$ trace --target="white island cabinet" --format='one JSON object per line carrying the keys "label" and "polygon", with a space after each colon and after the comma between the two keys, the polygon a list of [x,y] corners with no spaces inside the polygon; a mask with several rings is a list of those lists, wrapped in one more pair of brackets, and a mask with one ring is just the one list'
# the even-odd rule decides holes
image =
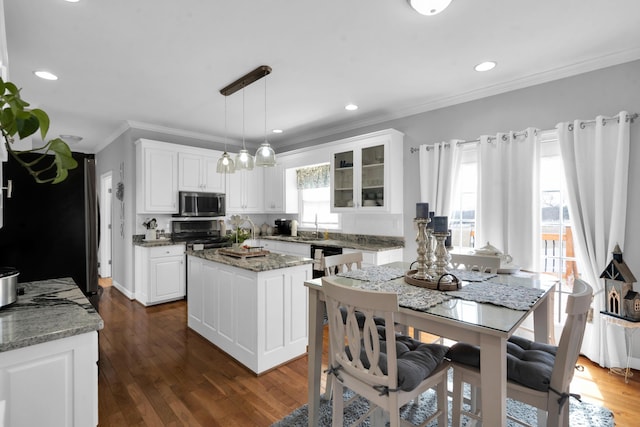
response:
{"label": "white island cabinet", "polygon": [[188,252],[188,326],[217,346],[255,373],[260,374],[306,353],[308,337],[307,332],[307,290],[303,282],[311,278],[311,260],[292,256],[273,254],[260,259],[238,260],[216,255],[214,251]]}

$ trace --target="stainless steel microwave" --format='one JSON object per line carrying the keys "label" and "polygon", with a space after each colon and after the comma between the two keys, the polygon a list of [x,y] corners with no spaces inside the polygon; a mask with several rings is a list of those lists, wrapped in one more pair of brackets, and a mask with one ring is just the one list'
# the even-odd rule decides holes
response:
{"label": "stainless steel microwave", "polygon": [[226,215],[225,208],[225,193],[189,192],[179,191],[179,216],[186,217],[217,217]]}

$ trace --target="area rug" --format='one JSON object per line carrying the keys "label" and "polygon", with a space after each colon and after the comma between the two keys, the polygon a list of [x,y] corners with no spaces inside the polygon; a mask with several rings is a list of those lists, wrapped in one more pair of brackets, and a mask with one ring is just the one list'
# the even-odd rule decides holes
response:
{"label": "area rug", "polygon": [[[615,425],[612,412],[606,408],[592,404],[570,399],[570,427],[607,427]],[[401,417],[413,423],[418,425],[426,419],[436,405],[435,392],[430,390],[421,395],[419,404],[410,403],[401,408]],[[507,410],[508,414],[535,425],[537,417],[536,409],[526,404],[508,399],[507,404]],[[307,405],[305,404],[281,420],[273,424],[272,427],[306,427],[308,423]],[[369,404],[364,398],[358,398],[349,406],[345,408],[344,419],[346,425],[350,425],[368,410]],[[331,426],[332,406],[330,401],[321,400],[319,412],[319,426]],[[348,389],[345,393],[345,398],[351,397],[354,393]],[[509,421],[507,426],[519,426],[515,422]],[[428,427],[438,425],[435,419]],[[370,426],[367,419],[361,426]],[[451,410],[449,410],[449,425],[451,425]],[[463,425],[467,425],[467,420],[463,420]]]}

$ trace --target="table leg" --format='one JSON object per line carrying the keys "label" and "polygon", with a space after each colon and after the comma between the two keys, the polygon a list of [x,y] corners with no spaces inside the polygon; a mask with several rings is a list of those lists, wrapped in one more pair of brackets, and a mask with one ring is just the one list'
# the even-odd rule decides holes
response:
{"label": "table leg", "polygon": [[553,314],[555,290],[550,290],[548,295],[534,311],[534,337],[535,341],[544,343],[555,344]]}
{"label": "table leg", "polygon": [[481,356],[481,386],[483,398],[481,399],[482,417],[484,426],[506,426],[507,373],[506,354],[506,339],[494,336],[486,335],[480,336]]}
{"label": "table leg", "polygon": [[309,287],[309,326],[308,369],[308,423],[309,427],[315,427],[318,425],[319,413],[322,360],[322,344],[323,336],[322,332],[323,324],[323,311],[322,302],[319,297],[319,291]]}
{"label": "table leg", "polygon": [[633,376],[633,374],[630,370],[630,367],[631,349],[633,333],[635,332],[636,328],[624,328],[625,336],[625,343],[627,355],[626,362],[626,366],[624,375],[625,379],[625,383],[628,383],[628,377]]}

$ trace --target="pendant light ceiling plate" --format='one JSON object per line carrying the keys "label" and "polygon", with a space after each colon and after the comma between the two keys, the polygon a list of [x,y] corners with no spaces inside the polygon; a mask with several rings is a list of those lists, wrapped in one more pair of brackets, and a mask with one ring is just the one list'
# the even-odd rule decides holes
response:
{"label": "pendant light ceiling plate", "polygon": [[251,84],[260,79],[270,74],[272,70],[270,66],[262,65],[246,74],[228,85],[220,90],[220,93],[225,96],[229,96]]}

